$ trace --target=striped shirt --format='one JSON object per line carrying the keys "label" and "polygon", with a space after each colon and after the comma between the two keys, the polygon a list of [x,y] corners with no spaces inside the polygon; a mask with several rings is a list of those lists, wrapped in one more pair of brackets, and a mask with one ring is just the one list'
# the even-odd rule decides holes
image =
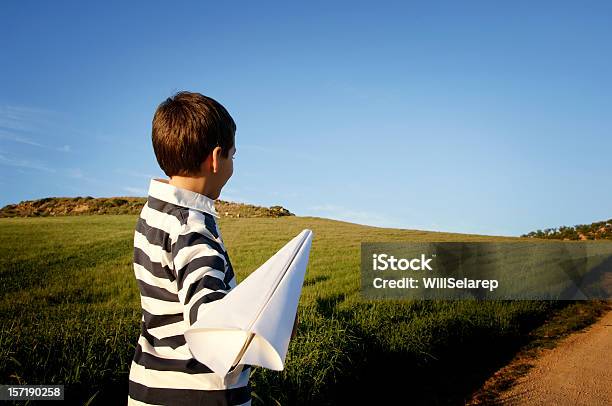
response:
{"label": "striped shirt", "polygon": [[166,405],[170,406],[197,405],[251,405],[250,365],[240,365],[233,369],[224,377],[217,376],[204,364],[195,359],[185,340],[184,331],[198,319],[198,315],[210,302],[223,298],[236,284],[235,275],[216,222],[217,214],[213,200],[202,194],[176,187],[164,179],[151,179],[146,203],[142,209],[135,228],[133,266],[140,293],[142,311],[141,330],[130,369],[129,382],[128,405]]}

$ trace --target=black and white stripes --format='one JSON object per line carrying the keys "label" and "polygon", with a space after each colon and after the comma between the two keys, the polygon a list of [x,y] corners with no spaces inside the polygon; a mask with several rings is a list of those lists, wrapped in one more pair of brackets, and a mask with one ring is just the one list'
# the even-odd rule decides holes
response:
{"label": "black and white stripes", "polygon": [[218,377],[205,365],[195,359],[188,348],[183,334],[186,328],[193,324],[207,303],[220,299],[236,286],[236,278],[215,219],[214,202],[203,195],[173,186],[161,179],[152,179],[147,200],[135,227],[134,240],[134,271],[140,293],[142,310],[141,331],[130,370],[128,405],[198,405],[203,404],[250,405],[249,366],[238,366],[225,377]]}

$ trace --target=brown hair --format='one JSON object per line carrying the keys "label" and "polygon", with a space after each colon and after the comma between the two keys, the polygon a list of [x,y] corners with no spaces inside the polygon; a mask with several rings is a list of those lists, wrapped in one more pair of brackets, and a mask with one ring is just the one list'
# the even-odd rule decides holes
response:
{"label": "brown hair", "polygon": [[177,175],[184,176],[196,173],[200,168],[201,164],[217,145],[221,147],[223,157],[227,158],[229,151],[233,146],[236,128],[235,122],[225,108],[215,100],[199,93],[182,91],[168,98],[158,106],[153,118],[152,127],[152,140],[154,152],[160,167],[168,177]]}

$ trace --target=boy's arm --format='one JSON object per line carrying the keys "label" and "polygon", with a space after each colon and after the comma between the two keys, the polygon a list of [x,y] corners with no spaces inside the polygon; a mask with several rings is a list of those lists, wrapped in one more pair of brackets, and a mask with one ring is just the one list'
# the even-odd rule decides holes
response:
{"label": "boy's arm", "polygon": [[229,283],[233,276],[225,273],[226,265],[222,247],[211,235],[205,235],[198,231],[191,230],[185,224],[172,247],[172,255],[178,290],[179,299],[183,306],[184,319],[190,326],[195,323],[199,312],[205,308],[205,304],[222,298],[230,291]]}

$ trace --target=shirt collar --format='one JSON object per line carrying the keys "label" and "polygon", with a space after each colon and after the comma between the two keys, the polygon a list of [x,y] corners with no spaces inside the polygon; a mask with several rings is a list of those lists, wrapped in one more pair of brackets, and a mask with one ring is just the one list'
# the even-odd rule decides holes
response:
{"label": "shirt collar", "polygon": [[165,179],[155,178],[151,178],[148,194],[153,197],[167,202],[205,212],[210,214],[219,219],[219,216],[214,205],[214,200],[202,194],[182,188],[177,187],[171,184]]}

